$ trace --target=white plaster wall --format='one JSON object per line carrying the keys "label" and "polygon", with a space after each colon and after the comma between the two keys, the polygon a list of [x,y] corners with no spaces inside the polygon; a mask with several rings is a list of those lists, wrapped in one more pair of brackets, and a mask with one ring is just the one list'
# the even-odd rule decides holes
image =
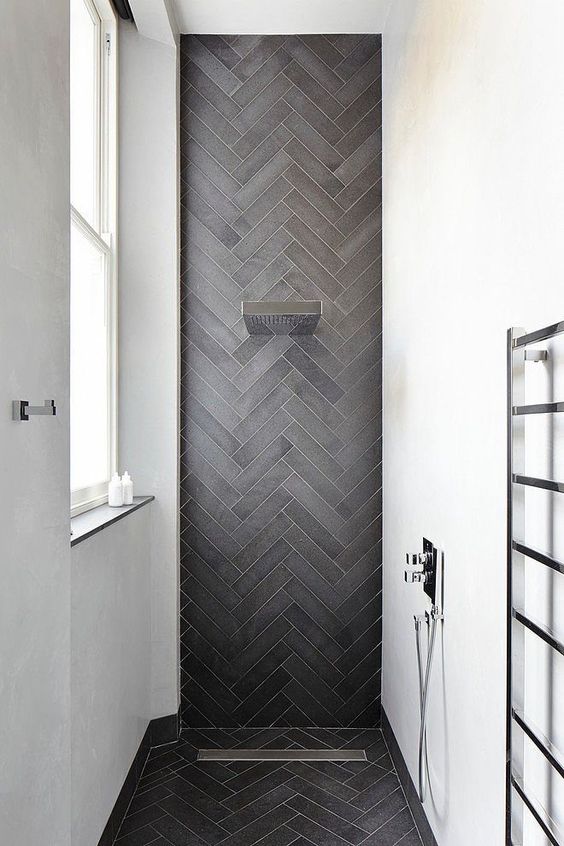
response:
{"label": "white plaster wall", "polygon": [[[69,618],[70,605],[68,372],[69,368],[69,24],[67,0],[10,1],[3,3],[0,36],[0,572],[0,842],[22,846],[65,846],[70,843],[70,677]],[[57,415],[19,423],[11,421],[11,401],[19,397],[40,404],[47,398],[56,400]]]}
{"label": "white plaster wall", "polygon": [[131,24],[120,25],[119,93],[120,111],[119,242],[119,464],[133,476],[136,494],[154,494],[151,539],[151,657],[152,695],[151,716],[158,717],[175,713],[178,707],[178,555],[177,551],[178,489],[178,352],[177,75],[176,48],[142,37]]}
{"label": "white plaster wall", "polygon": [[72,613],[72,846],[96,846],[100,838],[151,717],[150,618],[150,546],[153,502],[72,548]]}
{"label": "white plaster wall", "polygon": [[419,550],[423,534],[443,546],[446,554],[445,634],[439,643],[430,708],[431,771],[434,790],[425,807],[440,846],[468,846],[504,843],[505,645],[505,330],[512,325],[535,329],[564,317],[563,257],[564,247],[564,112],[560,106],[564,82],[564,6],[555,0],[532,5],[524,0],[481,0],[471,3],[460,0],[397,0],[392,5],[384,35],[384,653],[383,703],[415,781],[416,777],[418,698],[412,615],[424,608],[421,590],[403,583],[404,552]]}
{"label": "white plaster wall", "polygon": [[[265,33],[272,34],[305,33],[378,33],[382,31],[391,0],[334,0],[330,2],[326,0],[284,0],[247,0],[237,3],[227,0],[210,0],[197,4],[189,0],[174,0],[173,6],[180,31],[184,33],[216,33],[246,34]],[[136,6],[145,6],[155,0],[136,0],[132,5],[135,14]]]}

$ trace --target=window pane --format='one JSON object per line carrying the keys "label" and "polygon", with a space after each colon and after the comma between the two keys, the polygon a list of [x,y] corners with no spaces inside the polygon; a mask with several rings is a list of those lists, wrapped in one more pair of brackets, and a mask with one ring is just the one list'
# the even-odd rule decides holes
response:
{"label": "window pane", "polygon": [[109,400],[108,369],[108,355],[106,258],[97,245],[90,240],[74,223],[71,228],[71,487],[73,491],[106,481],[109,476],[108,404]]}
{"label": "window pane", "polygon": [[96,139],[97,125],[97,81],[99,22],[95,20],[89,6],[85,0],[71,0],[70,90],[71,94],[70,110],[71,120],[71,203],[88,221],[96,229],[96,171],[97,149]]}

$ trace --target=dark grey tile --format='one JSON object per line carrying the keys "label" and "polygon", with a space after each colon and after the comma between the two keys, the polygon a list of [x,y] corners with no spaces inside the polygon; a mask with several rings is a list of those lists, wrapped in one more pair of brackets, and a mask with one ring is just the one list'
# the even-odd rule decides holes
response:
{"label": "dark grey tile", "polygon": [[237,592],[240,597],[245,597],[250,591],[282,562],[291,551],[290,545],[284,538],[280,538],[261,555],[247,571],[243,574],[234,582],[233,587]]}
{"label": "dark grey tile", "polygon": [[245,571],[281,537],[290,525],[290,519],[283,513],[279,513],[239,552],[237,554],[234,561],[240,570]]}
{"label": "dark grey tile", "polygon": [[[329,802],[325,802],[322,807],[317,801],[310,800],[306,795],[300,794],[286,804],[290,807],[322,826],[329,831],[353,844],[358,844],[367,837],[365,832],[347,819],[329,809]],[[321,798],[316,794],[316,799]]]}
{"label": "dark grey tile", "polygon": [[349,184],[369,163],[381,155],[382,144],[381,137],[381,130],[378,129],[352,154],[335,170],[335,175],[339,180],[345,184]]}
{"label": "dark grey tile", "polygon": [[298,423],[295,420],[285,431],[285,436],[290,444],[295,446],[312,461],[313,461],[318,469],[327,476],[330,480],[334,481],[340,477],[344,472],[344,468]]}
{"label": "dark grey tile", "polygon": [[359,92],[357,97],[347,108],[343,110],[335,120],[337,124],[343,132],[347,132],[351,130],[374,105],[379,102],[381,95],[381,87],[379,81],[374,81],[367,86],[364,91]]}
{"label": "dark grey tile", "polygon": [[279,460],[283,458],[288,451],[293,447],[289,440],[282,435],[274,439],[267,449],[262,451],[244,470],[240,472],[234,482],[236,488],[242,493],[247,492],[272,469]]}
{"label": "dark grey tile", "polygon": [[225,94],[221,88],[192,61],[188,61],[183,66],[181,70],[181,74],[183,82],[182,89],[182,104],[184,100],[184,94],[188,86],[193,86],[227,119],[232,120],[240,113],[240,107],[229,96]]}
{"label": "dark grey tile", "polygon": [[307,71],[316,80],[326,89],[330,92],[334,94],[342,88],[342,79],[329,68],[326,63],[309,48],[299,36],[292,36],[286,41],[285,48],[286,52]]}
{"label": "dark grey tile", "polygon": [[236,272],[234,276],[237,283],[244,287],[248,286],[270,263],[276,259],[292,239],[291,233],[285,229],[279,228],[276,232],[267,239],[263,241],[262,245],[252,254]]}
{"label": "dark grey tile", "polygon": [[[285,596],[279,593],[265,606],[261,610],[259,622],[261,626],[261,637],[252,639],[245,648],[239,663],[240,672],[244,675],[265,658],[271,649],[282,640],[291,627],[291,623],[280,614],[289,606]],[[252,631],[252,625],[247,628]],[[261,683],[256,680],[256,684]]]}
{"label": "dark grey tile", "polygon": [[[258,165],[255,172],[265,179],[263,191],[242,211],[240,218],[244,225],[246,230],[245,235],[254,227],[261,223],[267,214],[268,214],[289,194],[292,189],[290,184],[284,176],[280,176],[273,181],[267,181],[269,176],[260,173],[263,166],[263,162],[257,162]],[[271,136],[264,142],[269,144]],[[238,228],[238,221],[235,221],[234,226]]]}
{"label": "dark grey tile", "polygon": [[284,96],[285,102],[289,104],[295,112],[302,116],[328,144],[331,144],[335,150],[338,149],[338,143],[343,137],[343,133],[333,121],[302,91],[294,85],[288,90]]}
{"label": "dark grey tile", "polygon": [[337,534],[343,525],[343,519],[338,510],[334,509],[303,479],[294,473],[284,484],[284,487],[305,510],[311,517],[316,519],[331,535]]}
{"label": "dark grey tile", "polygon": [[[246,261],[282,226],[292,213],[285,203],[279,202],[259,221],[239,243],[233,251],[241,261]],[[261,171],[256,177],[261,177],[261,184],[257,186],[256,198],[253,193],[252,203],[258,198],[264,188],[262,181],[263,176],[268,180],[271,174],[265,174]],[[286,155],[280,152],[281,162],[280,172],[286,169]],[[250,183],[246,183],[245,190],[249,187]],[[280,175],[277,167],[276,176]]]}
{"label": "dark grey tile", "polygon": [[116,846],[145,846],[157,840],[158,836],[158,831],[151,825],[147,825],[130,833],[126,833],[123,837],[118,835],[118,839],[116,841]]}
{"label": "dark grey tile", "polygon": [[303,584],[311,591],[332,611],[338,608],[341,603],[339,593],[322,577],[312,568],[308,566],[308,562],[296,551],[292,551],[284,561],[285,568],[292,573],[297,580]]}
{"label": "dark grey tile", "polygon": [[[370,723],[378,718],[380,676],[381,448],[381,219],[380,38],[345,35],[269,36],[204,36],[182,38],[180,95],[181,221],[181,588],[180,601],[182,709],[191,725],[322,725]],[[244,834],[246,846],[260,833],[262,846],[311,845],[320,836],[316,828],[298,833],[284,823],[255,833],[252,826],[287,800],[285,782],[273,787],[270,799],[258,792],[236,819],[216,791],[255,768],[235,763],[195,768],[199,784],[175,782],[176,798],[189,806],[192,788],[196,810],[215,823],[226,820],[223,840]],[[242,299],[323,299],[323,315],[313,338],[249,338],[239,310]],[[326,791],[325,810],[331,813],[351,796],[345,781],[365,770],[336,766],[331,770],[307,767],[312,790]],[[151,835],[174,844],[214,843],[167,811]],[[143,776],[144,791],[160,788],[179,767],[190,766],[196,749],[188,743],[185,755]],[[354,807],[342,815],[348,825],[366,808]],[[303,732],[278,737],[286,744],[303,742]],[[375,742],[372,754],[385,764],[385,754]],[[135,813],[158,804],[147,797]],[[223,744],[233,733],[222,732]]]}
{"label": "dark grey tile", "polygon": [[237,65],[234,71],[240,80],[244,81],[248,79],[261,68],[264,63],[284,44],[285,38],[282,36],[258,36],[252,48],[244,53],[244,57]]}
{"label": "dark grey tile", "polygon": [[341,102],[344,107],[348,107],[356,98],[359,92],[363,91],[371,84],[380,77],[381,63],[381,57],[379,52],[373,52],[364,65],[361,66],[335,94],[336,98]]}
{"label": "dark grey tile", "polygon": [[245,596],[233,610],[233,614],[239,621],[239,623],[246,623],[249,618],[254,615],[285,585],[290,581],[291,576],[282,563],[270,574],[268,579],[264,579],[249,593]]}
{"label": "dark grey tile", "polygon": [[[182,484],[183,488],[196,502],[200,503],[204,509],[221,527],[225,532],[233,532],[240,524],[240,519],[237,514],[216,496],[205,484],[199,477],[191,473],[188,477]],[[183,515],[191,519],[190,503],[182,511]]]}
{"label": "dark grey tile", "polygon": [[[245,80],[243,84],[239,86],[233,95],[233,99],[242,107],[246,106],[282,71],[290,63],[291,59],[283,47],[281,46]],[[259,50],[264,48],[258,47]]]}
{"label": "dark grey tile", "polygon": [[[298,189],[294,188],[287,196],[284,201],[285,205],[290,209],[316,233],[321,238],[326,242],[334,246],[338,245],[338,253],[341,255],[342,234],[327,219],[324,215],[320,213]],[[307,171],[311,173],[311,167]]]}
{"label": "dark grey tile", "polygon": [[[183,154],[185,166],[189,164],[196,166],[206,174],[216,187],[222,191],[228,197],[233,197],[241,187],[241,183],[229,173],[227,169],[210,154],[203,146],[181,129],[180,135],[182,140]],[[184,216],[185,208],[181,206],[181,220]]]}
{"label": "dark grey tile", "polygon": [[334,68],[341,65],[343,58],[341,53],[336,49],[325,35],[319,34],[313,35],[300,35],[300,40],[329,67]]}
{"label": "dark grey tile", "polygon": [[286,464],[294,470],[297,475],[311,487],[330,505],[334,507],[343,500],[342,492],[295,446],[285,457]]}
{"label": "dark grey tile", "polygon": [[[287,800],[292,798],[295,793],[283,784],[264,793],[240,810],[239,813],[232,815],[224,824],[234,834],[256,821],[267,813],[282,805]],[[279,826],[274,830],[279,830]]]}
{"label": "dark grey tile", "polygon": [[219,420],[225,428],[231,431],[241,423],[241,416],[234,410],[232,405],[224,400],[220,393],[201,377],[193,368],[189,367],[187,375],[181,387],[181,403],[190,402],[190,394],[196,395],[206,410]]}
{"label": "dark grey tile", "polygon": [[222,115],[220,111],[193,86],[189,86],[183,89],[182,104],[200,118],[205,124],[229,146],[233,146],[241,136],[240,132],[236,129],[231,122]]}
{"label": "dark grey tile", "polygon": [[[326,217],[328,221],[334,224],[342,217],[343,211],[323,185],[323,181],[316,181],[308,175],[302,166],[294,163],[285,173],[286,180],[297,190],[306,196],[310,202],[314,204],[318,211]],[[308,159],[306,156],[304,160],[304,165],[307,165]],[[298,148],[294,146],[293,151],[295,152]],[[318,177],[318,173],[314,173],[314,177]]]}
{"label": "dark grey tile", "polygon": [[242,546],[254,539],[259,531],[275,517],[292,500],[292,494],[283,487],[285,486],[281,486],[268,496],[243,522],[233,534],[233,539]]}
{"label": "dark grey tile", "polygon": [[249,464],[263,452],[286,428],[291,422],[291,417],[285,412],[283,408],[280,408],[237,450],[233,454],[233,459],[243,468],[247,468]]}
{"label": "dark grey tile", "polygon": [[243,416],[249,415],[254,409],[290,372],[292,368],[284,358],[276,358],[273,364],[261,371],[259,376],[247,387],[235,402],[236,410]]}
{"label": "dark grey tile", "polygon": [[296,396],[291,396],[284,405],[284,410],[324,448],[328,452],[332,455],[336,455],[342,451],[345,445],[329,426],[300,399]]}
{"label": "dark grey tile", "polygon": [[320,548],[313,539],[308,536],[298,525],[294,524],[284,533],[284,538],[291,547],[300,555],[303,560],[307,561],[315,573],[317,573],[331,585],[334,585],[342,579],[343,572],[335,563],[333,557],[329,555]]}
{"label": "dark grey tile", "polygon": [[243,676],[239,680],[233,688],[233,692],[243,701],[253,694],[255,690],[267,680],[284,661],[290,653],[290,648],[286,645],[284,641],[279,641]]}
{"label": "dark grey tile", "polygon": [[336,67],[336,72],[344,79],[349,79],[360,70],[363,68],[366,63],[379,53],[381,42],[381,35],[365,35],[362,39],[346,57]]}
{"label": "dark grey tile", "polygon": [[276,462],[254,486],[242,496],[240,500],[232,507],[232,512],[237,516],[238,520],[245,520],[264,502],[268,499],[291,474],[292,470],[285,461],[280,460]]}
{"label": "dark grey tile", "polygon": [[337,119],[343,112],[342,105],[310,74],[297,62],[293,61],[284,71],[284,76],[293,82],[297,89],[305,93],[309,99],[313,102],[331,119],[336,121],[337,125],[340,125]]}
{"label": "dark grey tile", "polygon": [[329,244],[325,242],[316,234],[298,217],[294,215],[285,224],[285,230],[293,236],[301,245],[305,249],[332,275],[337,275],[343,268],[344,264],[341,258],[337,255]]}
{"label": "dark grey tile", "polygon": [[226,67],[231,70],[241,61],[241,58],[222,36],[208,35],[197,35],[198,40]]}
{"label": "dark grey tile", "polygon": [[187,49],[187,55],[204,73],[210,77],[213,81],[225,94],[232,95],[239,88],[239,81],[219,59],[212,53],[207,48],[196,36],[189,36],[184,42]]}
{"label": "dark grey tile", "polygon": [[270,109],[261,116],[231,147],[239,157],[243,159],[250,155],[259,145],[269,137],[274,130],[278,128],[288,116],[291,111],[291,105],[288,104],[285,99],[280,99],[273,104]]}
{"label": "dark grey tile", "polygon": [[284,355],[287,361],[295,368],[329,401],[335,403],[343,396],[344,392],[330,376],[316,364],[312,358],[302,349],[297,344],[288,349]]}
{"label": "dark grey tile", "polygon": [[240,366],[219,343],[194,320],[191,320],[189,330],[191,343],[227,377],[231,378],[237,374],[240,370]]}
{"label": "dark grey tile", "polygon": [[299,813],[287,825],[299,834],[303,835],[307,843],[312,843],[316,846],[346,846],[350,843],[334,833],[327,830],[323,825],[318,823]]}
{"label": "dark grey tile", "polygon": [[[263,178],[264,174],[259,176],[260,172],[270,161],[290,140],[291,134],[285,126],[278,126],[275,131],[257,146],[254,151],[241,162],[232,173],[232,177],[242,186],[246,185],[253,177]],[[260,210],[265,211],[258,207],[259,211],[253,214],[246,223],[254,226],[261,218]]]}
{"label": "dark grey tile", "polygon": [[335,558],[341,554],[342,544],[300,503],[296,499],[289,503],[285,508],[285,512],[296,525],[328,555]]}
{"label": "dark grey tile", "polygon": [[[185,252],[185,256],[189,264],[188,271],[182,276],[185,283],[189,288],[191,276],[190,277],[191,268],[196,268],[212,287],[211,296],[214,288],[226,299],[231,302],[238,293],[239,288],[225,269],[211,256],[195,242],[190,242],[189,247]],[[194,340],[190,334],[190,341]]]}
{"label": "dark grey tile", "polygon": [[209,128],[193,112],[181,119],[184,122],[189,119],[190,134],[216,161],[226,168],[227,172],[232,172],[241,162],[241,158]]}
{"label": "dark grey tile", "polygon": [[126,835],[137,831],[157,820],[164,815],[164,811],[156,804],[151,804],[140,810],[136,811],[130,808],[126,819],[120,829],[119,836],[123,838]]}

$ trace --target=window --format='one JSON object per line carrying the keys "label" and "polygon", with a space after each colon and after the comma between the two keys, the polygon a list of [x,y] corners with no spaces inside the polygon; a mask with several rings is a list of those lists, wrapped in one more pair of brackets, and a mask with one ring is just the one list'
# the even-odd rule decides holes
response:
{"label": "window", "polygon": [[108,480],[116,468],[116,265],[116,22],[109,0],[71,0],[70,90],[71,172],[71,371],[70,377],[71,469],[71,514],[79,513],[106,500]]}

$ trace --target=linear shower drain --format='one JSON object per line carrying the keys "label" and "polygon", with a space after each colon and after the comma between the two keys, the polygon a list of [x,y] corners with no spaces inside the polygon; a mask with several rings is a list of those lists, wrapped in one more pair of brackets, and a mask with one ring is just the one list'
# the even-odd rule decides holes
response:
{"label": "linear shower drain", "polygon": [[199,749],[197,761],[242,761],[246,760],[267,761],[367,761],[364,749],[352,749]]}

